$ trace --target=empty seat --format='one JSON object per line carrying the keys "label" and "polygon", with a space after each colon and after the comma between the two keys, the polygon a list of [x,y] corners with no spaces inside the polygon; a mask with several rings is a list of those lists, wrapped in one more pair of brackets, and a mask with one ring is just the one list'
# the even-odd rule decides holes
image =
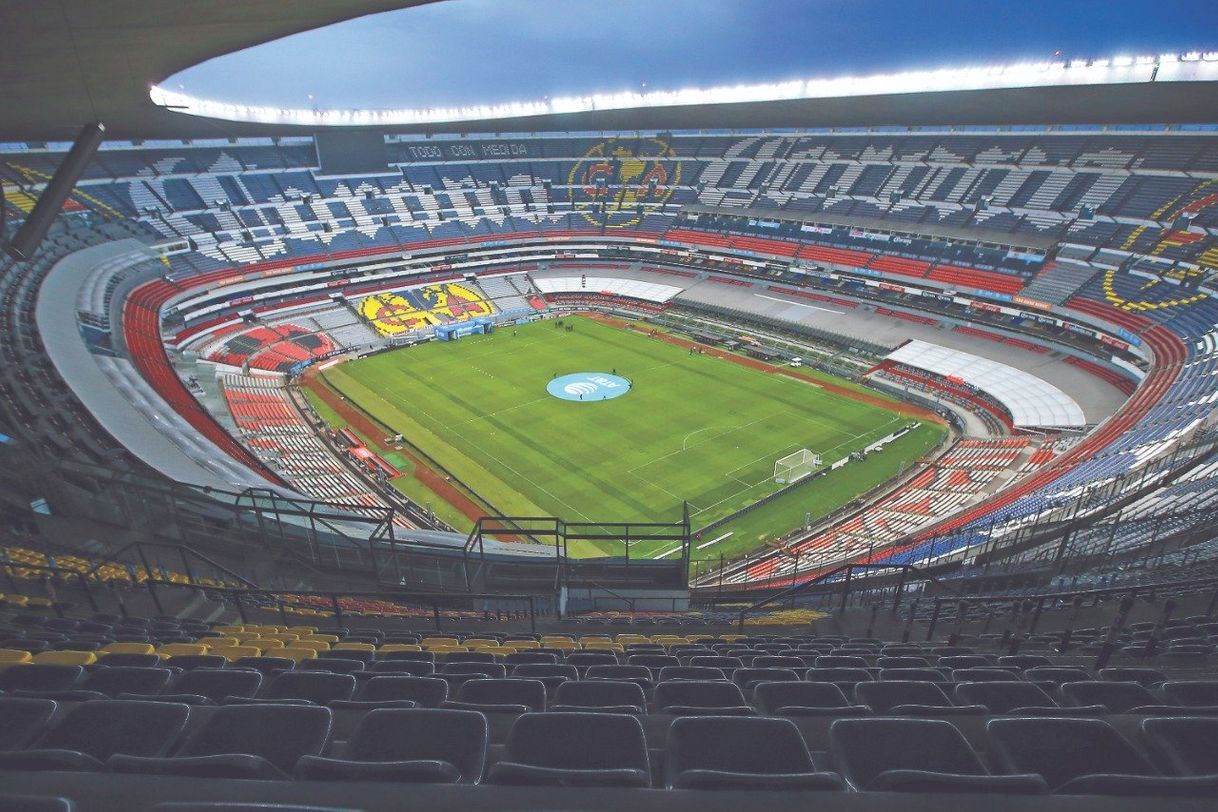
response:
{"label": "empty seat", "polygon": [[365,664],[362,660],[339,658],[304,659],[298,666],[300,670],[311,671],[322,671],[331,673],[346,674],[361,672],[365,669]]}
{"label": "empty seat", "polygon": [[611,665],[619,663],[616,655],[610,652],[584,651],[577,651],[568,655],[566,659],[566,663],[581,668],[597,665]]}
{"label": "empty seat", "polygon": [[232,662],[232,667],[258,670],[268,678],[284,671],[295,670],[296,662],[289,658],[266,656],[251,656],[249,657],[240,657]]}
{"label": "empty seat", "polygon": [[1177,705],[1193,708],[1218,708],[1218,680],[1173,680],[1165,682],[1162,686],[1162,691],[1167,700]]}
{"label": "empty seat", "polygon": [[853,668],[864,669],[868,667],[868,662],[864,657],[851,655],[822,655],[815,658],[815,668]]}
{"label": "empty seat", "polygon": [[984,656],[980,655],[956,655],[952,656],[940,657],[936,664],[940,668],[952,670],[961,669],[981,668],[993,665],[991,661]]}
{"label": "empty seat", "polygon": [[1062,713],[1055,701],[1041,687],[1034,683],[1021,681],[984,681],[982,682],[963,682],[954,686],[954,695],[959,703],[984,706],[990,713],[997,714],[1044,715],[1053,712]]}
{"label": "empty seat", "polygon": [[255,696],[263,682],[265,676],[255,669],[224,669],[202,668],[185,672],[179,677],[161,698],[166,701],[182,702],[189,705],[202,705],[219,704],[230,698],[247,698]]}
{"label": "empty seat", "polygon": [[951,671],[951,682],[971,682],[994,681],[1006,682],[1022,680],[1022,676],[1016,671],[994,667],[977,667],[979,668],[957,669]]}
{"label": "empty seat", "polygon": [[657,684],[655,691],[655,705],[660,712],[678,715],[753,715],[754,711],[746,702],[741,690],[736,684],[725,681],[695,681],[676,680]]}
{"label": "empty seat", "polygon": [[114,772],[191,776],[213,778],[242,778],[270,780],[287,778],[300,758],[307,755],[320,755],[330,735],[333,714],[327,707],[269,704],[224,706],[215,709],[202,725],[193,731],[171,758],[153,758],[119,755],[110,758],[106,765]]}
{"label": "empty seat", "polygon": [[[229,658],[216,654],[208,654],[204,655],[182,655],[171,658],[168,662],[171,667],[187,670],[198,668],[209,668],[214,669],[226,667]],[[106,657],[106,664],[109,665],[114,655]]]}
{"label": "empty seat", "polygon": [[0,691],[9,692],[22,690],[35,691],[61,691],[74,689],[84,680],[85,672],[83,666],[75,665],[30,664],[3,669],[0,673]]}
{"label": "empty seat", "polygon": [[1052,666],[1053,664],[1049,658],[1042,655],[1033,655],[1024,654],[1020,655],[1010,655],[998,657],[997,666],[1002,667],[1011,668],[1019,670],[1026,670],[1032,668]]}
{"label": "empty seat", "polygon": [[1059,666],[1050,666],[1048,667],[1038,667],[1027,669],[1024,673],[1024,678],[1032,682],[1036,682],[1045,685],[1055,687],[1067,682],[1087,681],[1092,679],[1091,674],[1082,668]]}
{"label": "empty seat", "polygon": [[745,690],[750,690],[757,684],[763,682],[792,682],[801,680],[800,673],[791,668],[777,667],[749,667],[735,670],[731,675],[732,681]]}
{"label": "empty seat", "polygon": [[605,680],[565,681],[556,689],[551,710],[558,711],[569,711],[573,710],[620,713],[644,713],[647,707],[645,694],[641,686],[634,682]]}
{"label": "empty seat", "polygon": [[805,673],[805,680],[816,682],[830,682],[835,684],[843,690],[852,692],[859,683],[873,681],[874,677],[867,668],[816,667],[808,669]]}
{"label": "empty seat", "polygon": [[1065,683],[1060,686],[1062,696],[1068,703],[1078,706],[1101,705],[1112,713],[1147,713],[1162,710],[1164,706],[1158,702],[1148,689],[1135,682],[1119,682],[1086,681]]}
{"label": "empty seat", "polygon": [[1113,682],[1135,682],[1145,687],[1150,688],[1162,684],[1167,679],[1164,673],[1157,669],[1145,667],[1107,667],[1099,670],[1098,675],[1101,680]]}
{"label": "empty seat", "polygon": [[[334,700],[327,705],[334,709],[362,710],[381,708],[413,708],[421,704],[416,698],[420,691],[414,677],[404,674],[400,675],[387,674],[367,679],[359,683],[355,692],[350,700]],[[447,684],[442,680],[434,680],[443,684],[443,696],[447,696]],[[436,704],[444,700],[440,699]]]}
{"label": "empty seat", "polygon": [[367,673],[394,674],[414,676],[431,676],[434,672],[434,666],[431,662],[402,660],[381,660],[371,664]]}
{"label": "empty seat", "polygon": [[939,684],[930,682],[908,681],[881,681],[870,683],[860,683],[854,691],[860,703],[870,706],[876,714],[915,715],[972,715],[985,713],[985,708],[978,705],[955,706]]}
{"label": "empty seat", "polygon": [[1218,719],[1195,717],[1147,718],[1141,722],[1141,730],[1153,760],[1166,774],[1178,776],[1218,775],[1218,749],[1215,745],[1218,740]]}
{"label": "empty seat", "polygon": [[277,702],[307,703],[323,705],[333,701],[351,699],[356,685],[355,679],[352,675],[323,672],[287,671],[276,675],[266,684],[261,692],[253,699],[244,699],[232,698],[234,703]]}
{"label": "empty seat", "polygon": [[445,663],[438,674],[443,678],[451,678],[451,682],[458,682],[463,679],[480,678],[496,678],[501,679],[506,677],[506,666],[498,663],[458,663]]}
{"label": "empty seat", "polygon": [[1047,790],[1044,780],[1034,774],[994,776],[985,769],[977,754],[955,727],[945,720],[915,719],[842,719],[832,722],[829,735],[834,764],[854,787],[861,790],[903,792],[972,792],[1043,793]]}
{"label": "empty seat", "polygon": [[489,779],[491,783],[526,785],[650,787],[650,764],[643,729],[637,717],[632,715],[565,712],[561,713],[532,713],[519,716],[508,735],[504,759],[491,768]]}
{"label": "empty seat", "polygon": [[927,658],[918,656],[891,656],[885,655],[878,658],[876,664],[880,669],[903,668],[929,668],[930,664]]}
{"label": "empty seat", "polygon": [[517,665],[512,668],[511,677],[522,678],[541,681],[545,686],[549,695],[553,695],[554,690],[565,681],[578,679],[578,671],[574,666],[554,664],[527,663]]}
{"label": "empty seat", "polygon": [[722,669],[698,666],[667,666],[659,669],[658,682],[677,680],[697,680],[701,681],[714,680],[727,680],[726,675]]}
{"label": "empty seat", "polygon": [[116,754],[139,756],[159,756],[167,752],[185,727],[189,712],[189,707],[180,703],[103,700],[95,700],[79,704],[62,717],[33,742],[32,749],[0,754],[0,770],[101,771],[107,759]]}
{"label": "empty seat", "polygon": [[434,664],[436,660],[435,652],[429,651],[390,650],[379,652],[378,661],[394,661],[398,660],[422,662],[426,662]]}
{"label": "empty seat", "polygon": [[700,654],[688,658],[686,662],[687,665],[698,667],[708,667],[720,669],[728,673],[735,669],[743,667],[744,665],[740,658],[718,655],[710,655]]}
{"label": "empty seat", "polygon": [[943,683],[951,681],[939,669],[925,668],[883,668],[879,670],[878,676],[880,681],[909,681],[939,683]]}
{"label": "empty seat", "polygon": [[3,793],[0,796],[0,812],[74,812],[76,805],[69,799],[55,796],[43,795],[31,795]]}
{"label": "empty seat", "polygon": [[21,695],[40,694],[48,698],[75,701],[85,701],[93,699],[115,698],[120,694],[133,694],[150,696],[158,694],[168,685],[175,673],[166,668],[148,668],[120,666],[100,669],[90,673],[77,689],[63,691],[21,691]]}
{"label": "empty seat", "polygon": [[45,726],[57,709],[57,703],[49,699],[6,697],[0,697],[0,752],[19,749],[24,747],[46,728]]}
{"label": "empty seat", "polygon": [[483,776],[489,749],[489,727],[484,715],[472,711],[441,709],[378,709],[366,714],[352,733],[341,759],[305,755],[296,763],[295,772],[298,777],[311,780],[344,780],[440,783],[479,783]]}
{"label": "empty seat", "polygon": [[531,679],[503,678],[499,679],[475,679],[464,682],[458,690],[455,701],[446,703],[446,707],[492,712],[521,713],[528,711],[540,712],[545,710],[546,702],[546,691],[544,683]]}
{"label": "empty seat", "polygon": [[[165,661],[155,654],[123,653],[111,653],[106,656],[101,664],[108,668],[117,667],[132,667],[149,668],[159,666]],[[180,667],[178,661],[184,658],[174,658],[173,663],[174,667]]]}
{"label": "empty seat", "polygon": [[760,712],[769,716],[840,716],[867,715],[871,709],[864,705],[853,705],[837,685],[832,683],[810,682],[762,682],[754,686],[754,703]]}
{"label": "empty seat", "polygon": [[645,666],[627,665],[596,665],[588,667],[584,675],[585,679],[590,680],[606,679],[611,680],[627,680],[635,683],[645,690],[651,690],[654,683],[650,669]]}
{"label": "empty seat", "polygon": [[1161,777],[1149,761],[1107,723],[1099,719],[1029,718],[992,719],[987,725],[991,757],[1002,771],[1014,773],[1036,773],[1043,776],[1053,790],[1060,793],[1138,796],[1147,795],[1212,794],[1218,787],[1218,780],[1211,776],[1200,778]]}
{"label": "empty seat", "polygon": [[817,771],[802,735],[790,720],[773,718],[713,717],[690,718],[676,719],[669,729],[665,761],[665,785],[670,788],[694,789],[789,790],[840,790],[845,787],[837,773]]}

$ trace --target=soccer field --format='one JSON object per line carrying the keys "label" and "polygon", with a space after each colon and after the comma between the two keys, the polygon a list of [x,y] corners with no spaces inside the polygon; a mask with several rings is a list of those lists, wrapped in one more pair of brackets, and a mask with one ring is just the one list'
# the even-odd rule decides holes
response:
{"label": "soccer field", "polygon": [[[830,463],[911,422],[894,411],[832,393],[811,382],[763,372],[707,355],[696,355],[662,340],[583,318],[565,318],[561,328],[549,320],[446,343],[434,342],[342,364],[323,373],[327,383],[439,462],[501,512],[516,515],[556,515],[570,521],[676,521],[688,500],[695,530],[780,489],[773,477],[776,459],[806,447]],[[707,554],[731,554],[782,534],[803,522],[805,514],[822,515],[886,479],[934,445],[943,429],[926,424],[882,452],[806,483],[741,518],[739,534],[729,524],[712,531],[732,534]],[[629,380],[630,391],[608,400],[563,400],[546,392],[553,377],[585,372],[614,373]],[[659,542],[632,547],[631,555],[659,555],[673,545]],[[584,392],[577,385],[567,397]]]}

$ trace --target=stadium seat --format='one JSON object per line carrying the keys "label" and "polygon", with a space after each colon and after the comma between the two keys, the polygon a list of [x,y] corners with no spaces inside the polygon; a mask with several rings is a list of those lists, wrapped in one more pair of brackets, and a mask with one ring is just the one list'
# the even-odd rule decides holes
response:
{"label": "stadium seat", "polygon": [[984,706],[991,714],[1040,715],[1075,715],[1084,711],[1092,714],[1102,712],[1104,708],[1079,708],[1063,709],[1037,684],[1020,681],[984,681],[957,683],[953,689],[955,697],[960,704]]}
{"label": "stadium seat", "polygon": [[991,775],[982,764],[977,754],[956,728],[947,721],[927,719],[878,719],[843,719],[834,721],[830,727],[830,745],[835,765],[856,789],[871,791],[906,792],[938,792],[1038,794],[1048,791],[1044,780],[1038,776],[1025,773],[1001,776]]}
{"label": "stadium seat", "polygon": [[444,707],[449,708],[501,713],[523,713],[527,711],[544,712],[546,705],[546,685],[539,680],[514,678],[494,678],[490,679],[474,679],[463,682],[458,689],[455,700],[445,703]]}
{"label": "stadium seat", "polygon": [[371,711],[362,718],[348,740],[344,758],[339,759],[308,755],[301,757],[295,768],[296,777],[311,780],[343,780],[433,783],[479,783],[482,779],[489,751],[489,730],[486,718],[482,714],[471,711],[439,709],[398,710],[381,709]]}
{"label": "stadium seat", "polygon": [[49,699],[42,699],[11,697],[0,697],[0,752],[22,749],[42,731],[57,709],[57,703]]}
{"label": "stadium seat", "polygon": [[308,755],[320,755],[329,738],[333,715],[327,707],[268,704],[259,705],[223,706],[215,709],[200,726],[191,733],[171,758],[156,758],[116,755],[108,759],[107,766],[112,772],[191,776],[209,778],[287,779],[301,757]]}
{"label": "stadium seat", "polygon": [[166,687],[174,676],[174,672],[166,668],[152,668],[119,666],[108,668],[103,668],[90,672],[78,687],[70,690],[36,691],[23,690],[15,693],[22,696],[37,696],[64,701],[85,701],[98,699],[115,698],[120,694],[157,695]]}
{"label": "stadium seat", "polygon": [[1197,717],[1145,718],[1141,724],[1141,732],[1154,763],[1168,775],[1182,776],[1218,775],[1218,747],[1214,747],[1218,739],[1218,719]]}
{"label": "stadium seat", "polygon": [[813,682],[830,682],[835,684],[844,691],[853,692],[858,684],[873,681],[874,677],[867,668],[836,667],[828,668],[815,667],[807,669],[804,676],[806,680]]}
{"label": "stadium seat", "polygon": [[488,778],[491,783],[521,785],[649,787],[651,782],[647,744],[640,721],[634,715],[565,712],[561,713],[528,713],[517,718],[507,738],[504,759],[492,766]]}
{"label": "stadium seat", "polygon": [[429,662],[404,660],[382,660],[373,663],[365,670],[364,674],[393,674],[415,676],[431,676],[434,672],[434,665]]}
{"label": "stadium seat", "polygon": [[986,713],[986,709],[979,705],[955,706],[940,685],[932,682],[908,681],[881,681],[859,684],[854,691],[859,702],[869,706],[877,714],[891,714],[901,716],[977,715]]}
{"label": "stadium seat", "polygon": [[1160,703],[1148,689],[1135,682],[1118,682],[1087,681],[1064,683],[1059,689],[1067,703],[1077,706],[1099,705],[1116,714],[1127,713],[1136,713],[1140,714],[1170,712],[1171,708]]}
{"label": "stadium seat", "polygon": [[1098,675],[1101,680],[1113,682],[1134,682],[1147,688],[1152,688],[1163,684],[1167,679],[1166,675],[1158,669],[1143,667],[1109,667],[1098,670]]}
{"label": "stadium seat", "polygon": [[263,689],[255,697],[244,699],[233,697],[228,701],[234,704],[264,703],[268,702],[324,705],[337,700],[348,700],[352,698],[356,684],[355,678],[346,674],[336,674],[324,672],[288,671],[277,674],[265,683]]}
{"label": "stadium seat", "polygon": [[0,753],[0,770],[102,771],[109,757],[119,754],[153,757],[163,755],[177,739],[187,723],[189,707],[180,703],[103,700],[93,700],[76,705],[34,741],[31,749],[16,752]]}
{"label": "stadium seat", "polygon": [[74,802],[67,798],[45,795],[34,796],[21,794],[0,793],[0,812],[75,812],[77,807]]}
{"label": "stadium seat", "polygon": [[554,664],[527,663],[512,666],[511,677],[539,680],[546,686],[547,694],[552,696],[555,690],[564,682],[578,679],[578,671],[574,666]]}
{"label": "stadium seat", "polygon": [[741,716],[752,715],[756,712],[746,702],[741,690],[736,684],[725,681],[698,681],[675,680],[656,684],[654,700],[659,712],[680,716],[695,715]]}
{"label": "stadium seat", "polygon": [[754,685],[754,703],[760,713],[769,716],[844,716],[867,715],[872,711],[866,705],[853,705],[838,686],[832,683],[804,682],[762,682]]}
{"label": "stadium seat", "polygon": [[567,681],[557,686],[550,711],[576,711],[642,714],[646,712],[647,702],[643,689],[636,682],[591,679],[583,681]]}
{"label": "stadium seat", "polygon": [[1070,682],[1090,681],[1092,677],[1090,673],[1081,668],[1060,666],[1052,666],[1048,667],[1034,667],[1024,671],[1024,679],[1040,684],[1044,687],[1055,689],[1063,683]]}
{"label": "stadium seat", "polygon": [[235,668],[252,669],[262,673],[268,678],[282,672],[294,670],[296,665],[295,661],[289,658],[264,656],[253,656],[249,657],[241,657],[231,661],[231,666]]}
{"label": "stadium seat", "polygon": [[349,674],[365,671],[365,663],[360,660],[353,659],[324,657],[326,658],[308,659],[298,664],[298,670],[305,671],[319,671],[340,674]]}
{"label": "stadium seat", "polygon": [[584,675],[585,680],[599,680],[603,679],[618,681],[624,680],[633,682],[646,691],[652,690],[654,686],[651,670],[645,666],[637,665],[594,665],[588,667]]}
{"label": "stadium seat", "polygon": [[[122,667],[151,668],[159,666],[168,662],[155,654],[110,653],[98,664],[107,668]],[[176,661],[172,664],[176,669],[181,667]]]}
{"label": "stadium seat", "polygon": [[7,693],[19,691],[63,691],[75,689],[83,680],[85,676],[84,666],[74,665],[29,664],[0,670],[0,691]]}
{"label": "stadium seat", "polygon": [[1218,680],[1170,680],[1163,683],[1161,688],[1164,695],[1169,702],[1189,708],[1200,709],[1218,709]]}
{"label": "stadium seat", "polygon": [[[205,705],[220,704],[231,698],[249,698],[255,696],[264,681],[264,675],[255,669],[233,669],[199,668],[185,672],[174,681],[159,698],[163,701],[180,702],[189,705]],[[124,694],[123,699],[133,698],[152,699],[153,697],[135,697]]]}
{"label": "stadium seat", "polygon": [[657,682],[692,680],[702,681],[715,680],[727,680],[727,676],[722,669],[698,666],[666,666],[660,668],[657,677]]}
{"label": "stadium seat", "polygon": [[1009,773],[1035,773],[1041,775],[1055,793],[1127,796],[1188,795],[1212,795],[1218,791],[1218,776],[1180,778],[1161,776],[1147,759],[1105,722],[1097,719],[1054,719],[1010,718],[989,720],[987,727],[991,755],[1000,769]]}
{"label": "stadium seat", "polygon": [[817,771],[802,735],[797,727],[787,719],[728,717],[686,717],[674,720],[669,730],[664,763],[665,784],[669,788],[685,789],[788,790],[840,790],[845,788],[837,773]]}

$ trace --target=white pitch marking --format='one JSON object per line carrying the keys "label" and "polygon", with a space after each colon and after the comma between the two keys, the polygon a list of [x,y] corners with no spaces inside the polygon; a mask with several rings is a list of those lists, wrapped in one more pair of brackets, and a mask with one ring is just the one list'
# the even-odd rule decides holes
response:
{"label": "white pitch marking", "polygon": [[728,538],[734,534],[734,531],[730,531],[712,540],[697,546],[696,549],[700,550],[711,545]]}
{"label": "white pitch marking", "polygon": [[793,306],[811,309],[840,315],[844,315],[846,312],[801,303],[760,294],[752,294],[756,297]]}

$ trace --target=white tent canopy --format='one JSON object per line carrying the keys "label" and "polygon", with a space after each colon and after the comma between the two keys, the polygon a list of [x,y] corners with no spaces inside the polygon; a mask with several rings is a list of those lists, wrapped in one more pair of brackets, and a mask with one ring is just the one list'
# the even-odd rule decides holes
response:
{"label": "white tent canopy", "polygon": [[682,291],[681,287],[667,285],[630,279],[589,276],[585,278],[577,277],[541,277],[533,280],[537,289],[543,293],[571,293],[604,294],[661,303],[667,302]]}
{"label": "white tent canopy", "polygon": [[1010,412],[1014,425],[1018,427],[1081,427],[1087,424],[1084,413],[1075,400],[1055,386],[1029,373],[1005,364],[919,340],[911,340],[888,355],[886,359],[911,367],[927,371],[939,376],[958,379],[992,397]]}

